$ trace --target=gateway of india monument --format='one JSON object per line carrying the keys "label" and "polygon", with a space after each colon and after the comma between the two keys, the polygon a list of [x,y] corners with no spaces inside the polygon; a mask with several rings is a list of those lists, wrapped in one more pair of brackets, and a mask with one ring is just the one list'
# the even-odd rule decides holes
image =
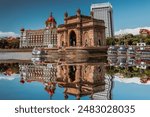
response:
{"label": "gateway of india monument", "polygon": [[106,44],[105,35],[105,24],[103,20],[94,19],[93,16],[93,12],[91,12],[91,16],[88,16],[82,15],[80,9],[78,9],[76,13],[76,15],[72,16],[68,16],[68,15],[67,11],[64,15],[64,24],[58,26],[57,31],[57,42],[58,47],[60,46],[71,47],[69,46],[78,47],[93,47],[102,46]]}
{"label": "gateway of india monument", "polygon": [[37,30],[29,30],[21,29],[21,35],[20,44],[20,48],[31,48],[31,49],[35,47],[50,48],[48,49],[55,48],[57,49],[62,47],[71,48],[77,48],[82,47],[80,48],[94,47],[94,48],[107,45],[106,44],[105,31],[105,22],[102,20],[96,19],[94,18],[94,14],[91,10],[90,16],[86,16],[81,14],[81,10],[79,8],[76,12],[76,15],[72,16],[69,16],[67,12],[65,13],[64,14],[64,24],[62,24],[57,27],[57,23],[55,19],[52,15],[52,12],[49,18],[45,21],[46,26],[45,28]]}

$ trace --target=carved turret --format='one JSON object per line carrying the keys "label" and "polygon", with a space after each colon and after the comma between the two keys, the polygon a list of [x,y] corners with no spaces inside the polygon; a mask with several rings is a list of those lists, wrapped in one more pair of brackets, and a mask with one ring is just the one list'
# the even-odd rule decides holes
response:
{"label": "carved turret", "polygon": [[94,18],[94,12],[92,10],[90,13],[91,18]]}
{"label": "carved turret", "polygon": [[64,14],[64,18],[67,18],[68,16],[68,12],[65,12]]}
{"label": "carved turret", "polygon": [[77,16],[80,16],[81,14],[81,10],[79,8],[77,11]]}

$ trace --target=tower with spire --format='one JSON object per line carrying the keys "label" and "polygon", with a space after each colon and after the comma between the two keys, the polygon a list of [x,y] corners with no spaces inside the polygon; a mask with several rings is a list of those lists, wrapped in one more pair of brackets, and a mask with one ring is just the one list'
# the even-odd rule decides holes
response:
{"label": "tower with spire", "polygon": [[54,17],[53,16],[52,12],[51,11],[50,16],[46,21],[45,23],[47,28],[56,28],[57,23]]}

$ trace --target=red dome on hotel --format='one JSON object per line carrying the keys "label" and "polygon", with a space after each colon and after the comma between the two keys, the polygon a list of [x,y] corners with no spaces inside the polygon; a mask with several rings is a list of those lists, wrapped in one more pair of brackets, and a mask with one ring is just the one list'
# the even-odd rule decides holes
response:
{"label": "red dome on hotel", "polygon": [[54,17],[52,16],[52,12],[49,18],[48,18],[46,22],[55,23],[56,23],[56,21]]}

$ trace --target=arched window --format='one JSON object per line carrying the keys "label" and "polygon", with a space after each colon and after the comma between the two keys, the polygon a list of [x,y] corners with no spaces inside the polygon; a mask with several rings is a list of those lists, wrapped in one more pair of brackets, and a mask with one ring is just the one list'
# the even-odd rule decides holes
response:
{"label": "arched window", "polygon": [[90,41],[89,37],[88,32],[85,32],[83,36],[83,46],[85,47],[90,46]]}
{"label": "arched window", "polygon": [[60,46],[64,46],[64,35],[62,34],[60,38]]}

